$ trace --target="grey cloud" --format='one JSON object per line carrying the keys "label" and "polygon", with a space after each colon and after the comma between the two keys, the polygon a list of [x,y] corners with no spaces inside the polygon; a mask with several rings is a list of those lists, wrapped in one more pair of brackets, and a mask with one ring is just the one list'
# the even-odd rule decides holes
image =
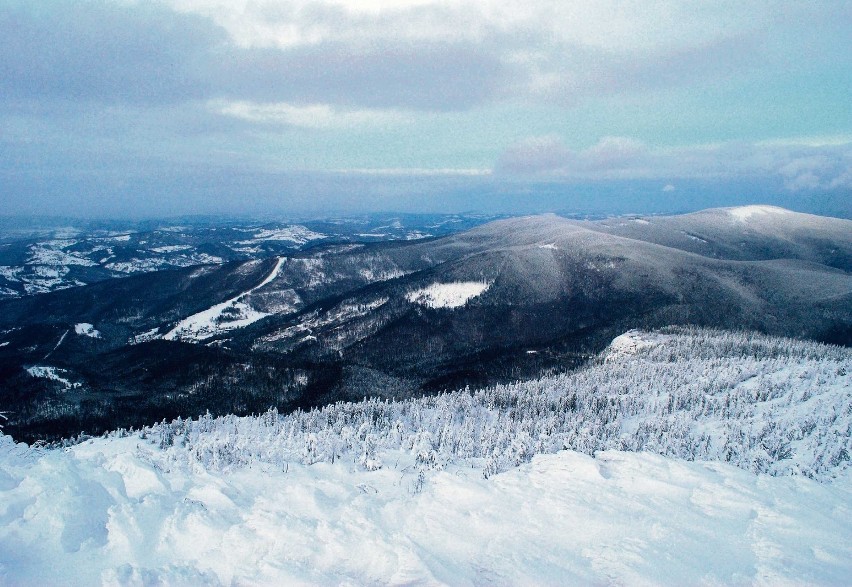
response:
{"label": "grey cloud", "polygon": [[496,164],[496,169],[501,173],[528,175],[533,174],[552,173],[565,168],[573,163],[577,157],[576,153],[567,147],[558,136],[545,136],[543,137],[531,137],[509,146],[501,155]]}
{"label": "grey cloud", "polygon": [[466,42],[390,41],[378,45],[336,42],[290,48],[243,48],[229,41],[224,30],[203,17],[180,14],[156,4],[111,4],[103,2],[65,1],[39,7],[31,4],[8,4],[0,8],[0,90],[6,101],[53,100],[158,104],[224,98],[263,101],[318,102],[354,106],[447,110],[468,108],[493,98],[513,75],[496,52]]}
{"label": "grey cloud", "polygon": [[531,87],[530,93],[536,98],[556,104],[571,105],[586,99],[681,86],[704,79],[711,79],[715,82],[761,66],[763,59],[757,40],[739,35],[732,35],[701,44],[625,54],[577,45],[563,45],[547,51],[541,51],[527,64],[530,80],[520,79],[516,93],[524,92],[524,84]]}
{"label": "grey cloud", "polygon": [[285,50],[275,49],[247,49],[230,53],[222,71],[223,77],[221,89],[229,98],[246,98],[259,101],[286,101],[296,103],[328,103],[375,108],[394,107],[429,110],[448,110],[468,108],[486,102],[497,94],[510,76],[510,71],[497,56],[468,43],[442,44],[424,42],[373,48],[363,48],[331,43]]}
{"label": "grey cloud", "polygon": [[816,145],[798,144],[772,144],[739,142],[671,148],[655,148],[627,138],[607,137],[594,146],[581,150],[570,149],[557,137],[534,137],[510,146],[501,154],[495,166],[495,173],[505,177],[511,176],[585,180],[692,178],[762,178],[780,181],[789,192],[852,189],[852,143]]}
{"label": "grey cloud", "polygon": [[[622,55],[575,45],[561,45],[518,22],[501,30],[490,25],[472,8],[423,7],[374,15],[355,14],[324,4],[310,5],[297,12],[285,4],[259,5],[254,11],[276,21],[325,31],[324,41],[289,47],[242,47],[234,43],[222,28],[206,17],[176,12],[158,3],[120,3],[61,0],[49,3],[6,3],[0,7],[0,93],[8,100],[54,100],[157,104],[216,99],[250,100],[259,102],[326,103],[349,107],[392,108],[439,111],[462,110],[501,100],[542,100],[565,104],[589,97],[678,84],[703,76],[715,76],[744,67],[756,53],[748,42],[738,36],[651,54]],[[461,19],[477,30],[469,39],[435,33],[453,19]],[[428,28],[433,34],[411,35],[411,26]],[[407,33],[396,35],[394,29],[407,26]]]}
{"label": "grey cloud", "polygon": [[224,32],[204,18],[179,14],[154,4],[117,5],[106,3],[60,1],[48,3],[7,3],[0,7],[0,93],[8,99],[63,100],[144,103],[164,103],[201,97],[211,90],[200,73],[208,65],[211,49],[225,40]]}

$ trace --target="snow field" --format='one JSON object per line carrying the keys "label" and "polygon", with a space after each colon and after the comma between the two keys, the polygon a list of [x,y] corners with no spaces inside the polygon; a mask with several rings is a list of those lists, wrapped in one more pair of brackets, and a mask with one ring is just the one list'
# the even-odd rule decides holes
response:
{"label": "snow field", "polygon": [[470,300],[482,294],[491,286],[488,282],[453,282],[449,283],[435,283],[421,289],[410,292],[405,296],[410,303],[416,303],[431,308],[457,308],[462,306]]}
{"label": "snow field", "polygon": [[100,338],[101,336],[99,331],[95,329],[91,323],[79,323],[75,325],[75,332],[77,335],[81,335],[93,338]]}
{"label": "snow field", "polygon": [[768,216],[773,215],[775,216],[788,215],[793,212],[780,207],[764,205],[749,205],[740,207],[728,208],[727,211],[732,217],[738,221],[742,222],[746,222],[753,217],[758,216]]}
{"label": "snow field", "polygon": [[487,479],[464,465],[429,472],[419,484],[410,453],[390,452],[381,455],[387,466],[370,472],[348,460],[307,466],[294,462],[284,469],[258,465],[226,472],[167,463],[157,449],[135,437],[93,440],[65,452],[33,453],[2,438],[0,455],[0,583],[18,585],[299,584],[622,584],[843,583],[852,574],[852,481],[847,474],[828,486],[808,479],[762,477],[725,464],[682,461],[644,453],[602,452],[596,458],[570,451],[535,457],[532,462]]}
{"label": "snow field", "polygon": [[59,382],[63,385],[65,389],[80,388],[82,383],[76,382],[72,382],[66,378],[62,377],[61,374],[67,373],[67,371],[51,366],[39,366],[37,365],[26,368],[27,373],[33,377],[39,378],[43,378]]}

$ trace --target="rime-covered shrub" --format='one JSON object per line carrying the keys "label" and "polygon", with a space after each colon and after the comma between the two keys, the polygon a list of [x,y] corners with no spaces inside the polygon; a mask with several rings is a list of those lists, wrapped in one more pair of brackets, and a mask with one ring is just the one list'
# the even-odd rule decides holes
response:
{"label": "rime-covered shrub", "polygon": [[173,459],[188,460],[210,468],[237,467],[259,461],[283,467],[289,462],[314,463],[346,458],[371,471],[382,466],[379,456],[383,450],[403,450],[413,455],[419,469],[439,468],[450,462],[467,462],[482,469],[486,477],[530,460],[533,455],[570,449],[592,454],[600,450],[650,451],[672,457],[724,461],[752,471],[774,475],[803,475],[825,481],[849,466],[852,449],[852,349],[746,333],[671,328],[652,333],[628,332],[590,365],[575,372],[524,382],[395,402],[373,399],[282,415],[273,410],[256,417],[212,417],[164,422],[142,432]]}

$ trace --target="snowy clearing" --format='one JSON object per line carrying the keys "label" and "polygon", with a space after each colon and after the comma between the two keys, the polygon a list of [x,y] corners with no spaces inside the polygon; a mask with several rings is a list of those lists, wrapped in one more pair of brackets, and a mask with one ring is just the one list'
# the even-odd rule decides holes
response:
{"label": "snowy clearing", "polygon": [[223,332],[247,326],[269,315],[268,313],[257,311],[243,300],[252,293],[266,286],[278,276],[286,258],[281,256],[269,275],[258,285],[230,299],[183,319],[171,330],[162,337],[167,340],[182,340],[192,342],[201,341]]}
{"label": "snowy clearing", "polygon": [[453,282],[449,283],[435,283],[424,288],[408,293],[405,298],[410,302],[419,304],[431,308],[457,308],[462,306],[470,300],[484,293],[491,285],[486,282]]}
{"label": "snowy clearing", "polygon": [[32,377],[42,378],[59,382],[67,389],[77,388],[81,387],[81,384],[77,382],[72,382],[68,379],[61,376],[60,373],[65,371],[51,366],[37,366],[28,367],[26,370]]}
{"label": "snowy clearing", "polygon": [[89,323],[79,323],[75,325],[75,332],[77,335],[81,335],[93,338],[101,338],[101,335],[99,331],[95,329],[93,325]]}
{"label": "snowy clearing", "polygon": [[792,214],[792,212],[783,208],[774,206],[760,205],[750,205],[741,207],[729,208],[728,213],[735,219],[741,222],[745,222],[756,216],[765,216],[772,215],[779,216]]}
{"label": "snowy clearing", "polygon": [[327,235],[315,232],[304,226],[298,225],[293,225],[287,227],[276,229],[267,229],[257,230],[251,240],[240,241],[236,244],[250,245],[258,242],[269,241],[288,241],[300,245],[305,244],[310,241],[327,238]]}
{"label": "snowy clearing", "polygon": [[192,248],[192,245],[169,245],[167,246],[153,247],[149,250],[156,253],[170,253],[184,251]]}

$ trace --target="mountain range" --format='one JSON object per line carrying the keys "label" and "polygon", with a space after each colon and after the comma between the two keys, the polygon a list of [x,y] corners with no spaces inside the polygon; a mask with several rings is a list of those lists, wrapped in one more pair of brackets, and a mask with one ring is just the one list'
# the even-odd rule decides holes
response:
{"label": "mountain range", "polygon": [[747,330],[845,345],[852,343],[852,221],[802,214],[767,206],[750,206],[666,217],[622,217],[596,221],[573,220],[551,215],[505,219],[446,236],[408,242],[334,243],[273,257],[164,270],[0,302],[0,403],[10,411],[7,432],[24,440],[49,439],[184,416],[261,412],[272,406],[289,411],[368,396],[401,398],[536,376],[582,364],[625,330],[687,324],[726,329]]}

